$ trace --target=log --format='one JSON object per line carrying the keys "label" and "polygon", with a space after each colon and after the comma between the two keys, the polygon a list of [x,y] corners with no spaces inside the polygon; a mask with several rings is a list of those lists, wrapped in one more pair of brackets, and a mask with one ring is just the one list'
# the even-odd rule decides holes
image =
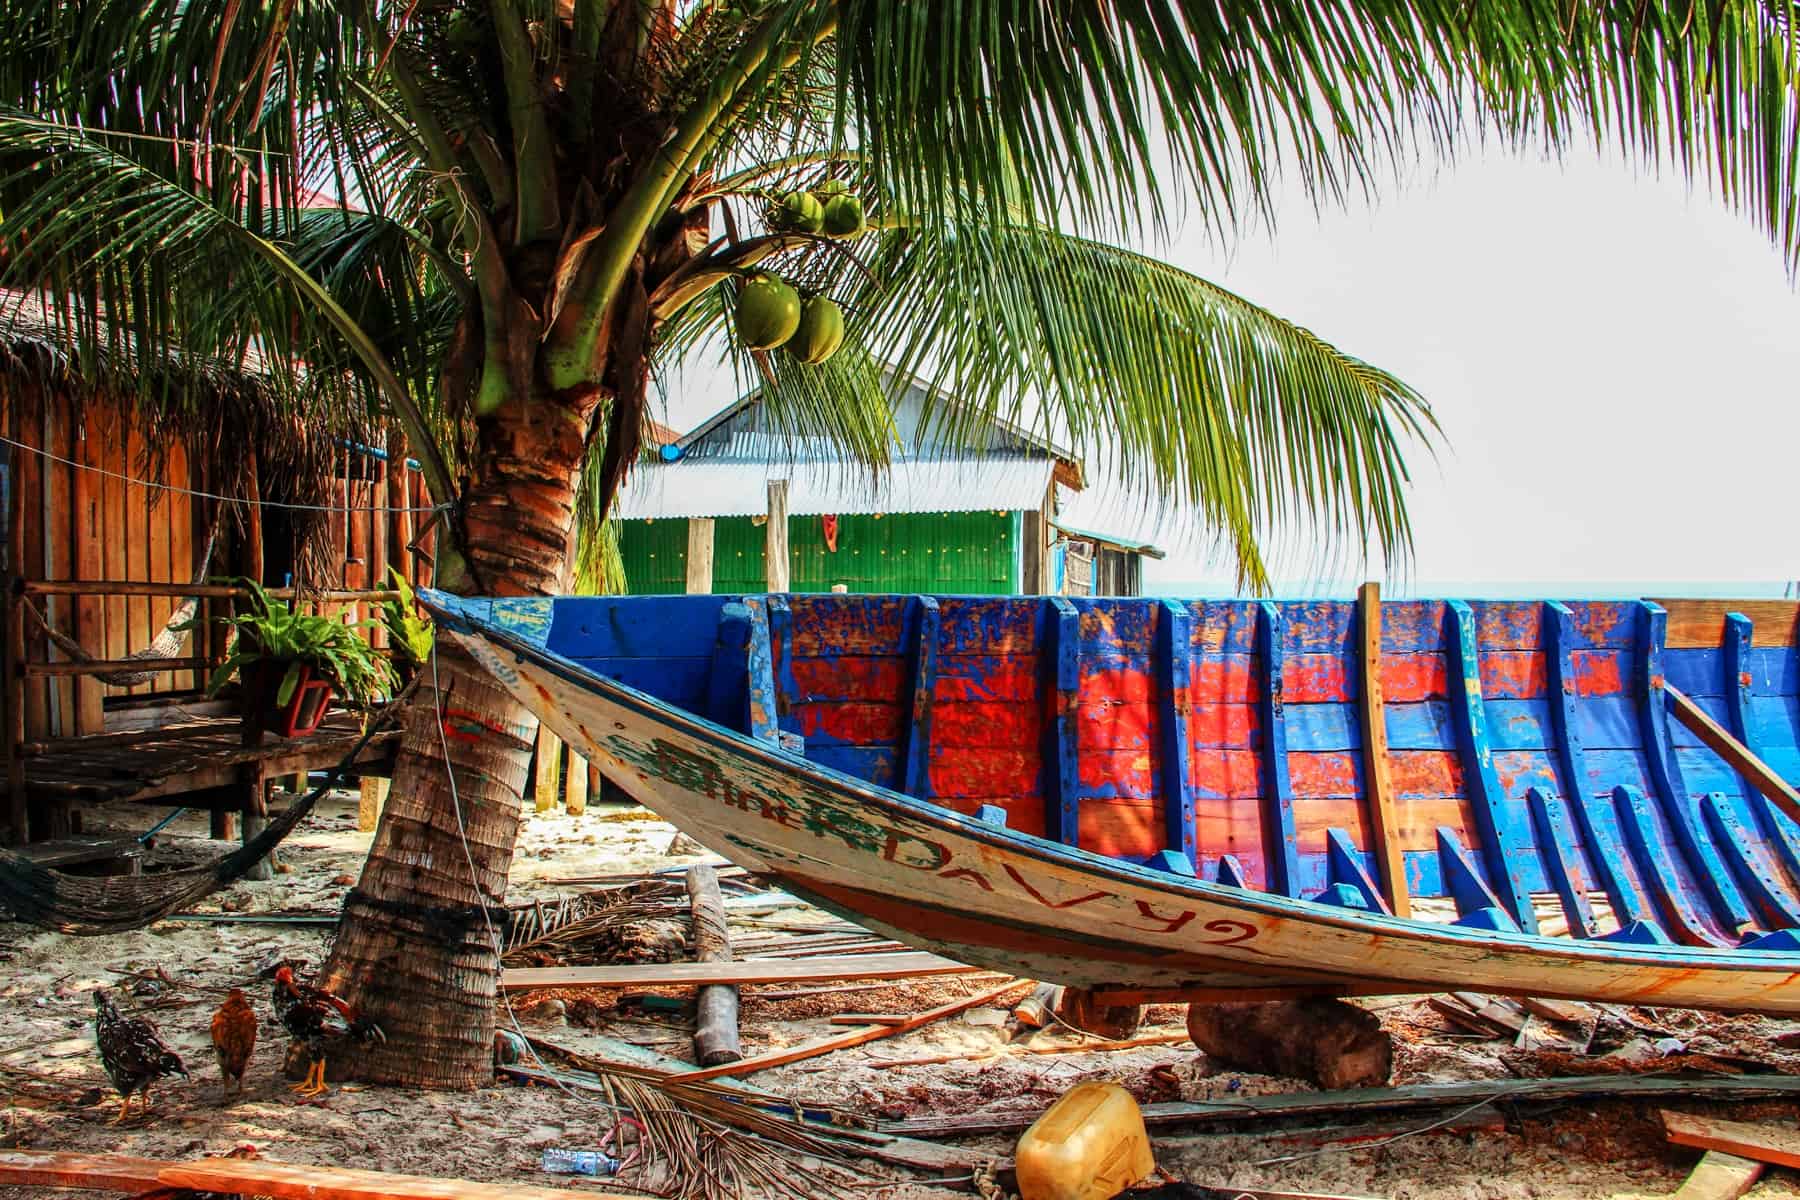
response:
{"label": "log", "polygon": [[[696,999],[696,1025],[694,1039],[696,1062],[707,1068],[738,1061],[744,1057],[740,1042],[738,989],[733,985],[716,984],[699,987]],[[702,963],[730,963],[734,958],[716,870],[707,864],[690,868],[685,877],[692,910],[694,956]]]}
{"label": "log", "polygon": [[1392,1041],[1372,1014],[1338,1000],[1314,998],[1270,1003],[1190,1005],[1187,1028],[1195,1044],[1211,1058],[1241,1069],[1305,1079],[1329,1089],[1385,1085],[1392,1067]]}
{"label": "log", "polygon": [[1097,1002],[1087,988],[1063,987],[1054,1007],[1056,1017],[1064,1023],[1083,1032],[1112,1040],[1128,1039],[1134,1036],[1141,1025],[1143,1008],[1136,1005],[1107,1005]]}

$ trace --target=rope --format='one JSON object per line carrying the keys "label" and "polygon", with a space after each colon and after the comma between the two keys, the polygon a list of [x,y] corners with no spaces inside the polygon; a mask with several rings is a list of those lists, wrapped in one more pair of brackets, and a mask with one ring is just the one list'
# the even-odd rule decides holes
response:
{"label": "rope", "polygon": [[341,783],[372,738],[403,711],[405,701],[423,678],[423,673],[408,684],[370,724],[356,744],[327,774],[326,781],[274,818],[259,835],[207,865],[152,875],[93,877],[68,874],[41,866],[22,855],[0,847],[0,899],[20,920],[62,933],[91,936],[139,930],[192,904],[237,880],[272,851],[312,811],[318,800]]}
{"label": "rope", "polygon": [[[198,610],[198,597],[187,597],[174,611],[160,634],[147,647],[126,655],[132,659],[163,659],[175,657],[187,641],[187,632]],[[38,626],[72,661],[86,663],[98,661],[76,641],[55,628],[29,597],[19,596],[20,603]],[[127,687],[149,682],[161,673],[156,671],[120,671],[97,675],[98,679],[109,685]],[[216,509],[202,559],[192,583],[199,586],[207,577],[219,527],[219,515]]]}
{"label": "rope", "polygon": [[447,511],[453,506],[448,503],[424,506],[358,506],[318,505],[250,499],[214,493],[143,479],[64,457],[0,434],[0,443],[22,450],[75,469],[91,472],[137,486],[229,504],[243,504],[266,509],[331,513],[367,512],[374,513],[421,513]]}

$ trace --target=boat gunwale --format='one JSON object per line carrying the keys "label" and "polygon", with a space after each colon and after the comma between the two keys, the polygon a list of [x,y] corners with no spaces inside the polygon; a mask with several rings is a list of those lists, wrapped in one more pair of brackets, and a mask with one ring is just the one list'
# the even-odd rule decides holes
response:
{"label": "boat gunwale", "polygon": [[[785,774],[818,781],[889,814],[926,823],[989,846],[1168,895],[1184,895],[1266,916],[1427,942],[1451,942],[1503,948],[1593,963],[1739,970],[1800,975],[1800,952],[1598,941],[1510,931],[1479,929],[1362,911],[1179,875],[979,820],[923,799],[908,796],[756,739],[590,669],[491,620],[493,603],[642,599],[623,597],[533,597],[469,598],[421,588],[419,601],[459,636],[479,636],[534,662],[585,691],[611,693],[610,699],[741,756],[757,759]],[[477,615],[476,607],[486,605],[489,616]]]}

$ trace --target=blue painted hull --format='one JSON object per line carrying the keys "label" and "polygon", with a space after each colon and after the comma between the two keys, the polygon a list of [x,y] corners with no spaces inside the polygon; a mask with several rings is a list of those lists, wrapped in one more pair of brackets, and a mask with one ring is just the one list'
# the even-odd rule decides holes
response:
{"label": "blue painted hull", "polygon": [[433,594],[425,601],[442,624],[563,738],[704,844],[886,934],[976,964],[1083,986],[1354,993],[1448,987],[1664,1004],[1797,1011],[1800,828],[1668,716],[1665,686],[1676,683],[1789,780],[1800,775],[1792,612],[1761,633],[1719,610],[1655,604],[1387,603],[1373,637],[1356,605],[940,597],[718,596],[471,601]]}

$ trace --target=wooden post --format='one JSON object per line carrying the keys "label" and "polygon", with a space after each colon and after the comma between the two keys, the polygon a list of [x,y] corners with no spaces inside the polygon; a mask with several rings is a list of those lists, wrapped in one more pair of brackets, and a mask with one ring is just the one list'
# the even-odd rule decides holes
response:
{"label": "wooden post", "polygon": [[788,541],[788,514],[789,482],[785,480],[773,480],[768,483],[767,518],[765,529],[765,568],[766,590],[772,593],[790,591],[790,571]]}
{"label": "wooden post", "polygon": [[570,746],[568,754],[568,762],[565,777],[565,803],[567,815],[580,816],[586,811],[589,789],[589,776],[586,761]]}
{"label": "wooden post", "polygon": [[690,594],[710,594],[712,590],[715,534],[715,519],[708,517],[688,518],[685,576],[685,591]]}
{"label": "wooden post", "polygon": [[1363,584],[1359,592],[1360,633],[1362,672],[1362,701],[1360,709],[1371,847],[1379,863],[1382,890],[1396,917],[1410,917],[1410,896],[1405,876],[1403,855],[1399,842],[1391,779],[1381,671],[1381,646],[1382,628],[1380,583],[1373,581]]}
{"label": "wooden post", "polygon": [[[98,580],[104,577],[104,557],[101,543],[103,526],[103,492],[100,475],[93,468],[102,465],[101,435],[97,429],[86,425],[73,432],[78,443],[76,456],[83,465],[73,469],[73,551],[76,580]],[[95,658],[107,658],[104,602],[98,595],[82,595],[75,598],[75,635],[84,652]],[[103,686],[96,676],[78,676],[74,683],[75,705],[74,735],[104,733]],[[222,638],[224,626],[213,627]]]}
{"label": "wooden post", "polygon": [[[246,778],[242,814],[241,841],[247,845],[266,828],[268,817],[268,796],[271,782],[262,763],[247,764],[243,769]],[[243,878],[253,881],[266,881],[272,879],[274,874],[271,857],[265,856],[246,870]]]}
{"label": "wooden post", "polygon": [[536,753],[536,765],[533,791],[535,810],[539,813],[546,813],[554,809],[558,798],[559,768],[562,749],[560,738],[546,725],[540,724]]}
{"label": "wooden post", "polygon": [[[739,1030],[739,996],[735,985],[710,985],[699,988],[696,999],[696,1024],[694,1042],[697,1064],[709,1068],[743,1059]],[[696,961],[703,962],[733,962],[729,932],[715,868],[700,864],[687,870],[686,885],[691,903]]]}
{"label": "wooden post", "polygon": [[9,446],[0,445],[0,614],[4,620],[4,638],[0,645],[0,726],[3,731],[9,818],[14,843],[24,845],[29,839],[30,827],[23,770],[23,677],[19,666],[23,648],[22,606],[15,595],[13,564],[14,556],[12,510],[13,473]]}
{"label": "wooden post", "polygon": [[358,829],[362,832],[371,832],[376,829],[391,786],[391,779],[370,775],[361,777],[358,816]]}

